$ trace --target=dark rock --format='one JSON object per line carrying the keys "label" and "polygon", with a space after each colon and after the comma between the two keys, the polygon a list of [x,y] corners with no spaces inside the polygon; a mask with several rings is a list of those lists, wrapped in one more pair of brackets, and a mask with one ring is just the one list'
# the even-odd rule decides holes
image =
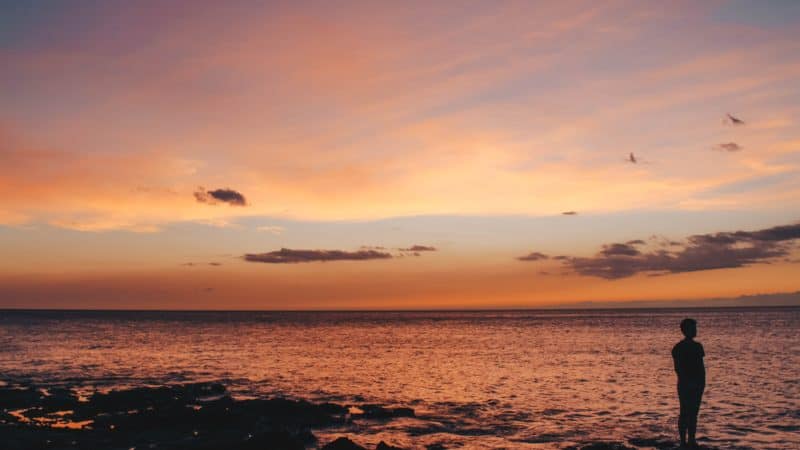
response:
{"label": "dark rock", "polygon": [[363,405],[359,408],[364,411],[361,417],[373,419],[388,419],[400,417],[415,417],[415,411],[411,408],[404,407],[394,408],[388,408],[378,405],[369,404],[367,405]]}
{"label": "dark rock", "polygon": [[107,393],[95,393],[85,406],[106,412],[140,410],[151,408],[161,408],[168,405],[184,405],[205,400],[208,396],[221,396],[226,392],[225,387],[218,383],[192,383],[188,384],[156,387],[143,387],[124,390],[114,390]]}
{"label": "dark rock", "polygon": [[36,389],[29,387],[20,389],[14,388],[4,388],[0,389],[0,405],[6,409],[12,409],[25,408],[38,405],[43,395]]}
{"label": "dark rock", "polygon": [[615,442],[596,442],[580,447],[580,450],[636,450],[635,448],[627,446],[621,443]]}
{"label": "dark rock", "polygon": [[86,442],[85,439],[79,440],[82,433],[77,430],[73,430],[53,429],[44,427],[32,426],[4,425],[0,425],[0,448],[7,450],[28,450],[49,449],[72,448],[102,448],[102,445],[89,445],[82,447],[77,446],[79,442]]}
{"label": "dark rock", "polygon": [[41,397],[40,404],[45,411],[52,412],[57,411],[72,410],[76,408],[78,404],[78,400],[76,395],[68,389],[57,388],[48,390],[48,394]]}
{"label": "dark rock", "polygon": [[315,404],[302,400],[294,400],[278,398],[264,400],[249,400],[236,402],[236,407],[251,414],[255,414],[264,417],[273,423],[288,426],[304,427],[317,426],[326,426],[339,423],[343,420],[340,416],[344,415],[348,409],[342,406],[328,403],[320,404]]}
{"label": "dark rock", "polygon": [[632,438],[628,440],[628,443],[637,447],[653,447],[660,450],[671,449],[677,447],[676,442],[669,440],[665,439],[649,438]]}
{"label": "dark rock", "polygon": [[240,446],[234,448],[244,450],[261,450],[265,449],[282,450],[305,450],[305,445],[294,436],[287,432],[283,431],[272,431],[258,434],[249,439]]}
{"label": "dark rock", "polygon": [[324,446],[319,450],[366,450],[365,448],[355,443],[348,438],[344,437],[340,437]]}
{"label": "dark rock", "polygon": [[[191,383],[157,387],[141,387],[95,394],[80,402],[71,390],[59,388],[43,391],[34,386],[20,388],[0,387],[0,405],[7,410],[0,410],[0,449],[51,450],[153,448],[171,450],[266,450],[298,450],[317,445],[317,439],[310,429],[344,424],[348,408],[334,403],[317,403],[283,398],[235,400],[229,396],[225,387],[218,383]],[[409,408],[387,408],[376,405],[367,405],[363,416],[388,420],[397,417],[413,417],[414,411]],[[360,450],[365,448],[346,438],[340,438],[322,447],[329,450]],[[87,421],[91,427],[76,429],[58,428],[48,425],[55,419],[61,426]],[[21,421],[8,413],[13,410],[21,410],[26,420]],[[395,450],[399,448],[380,442],[378,450]]]}
{"label": "dark rock", "polygon": [[434,444],[430,444],[426,446],[426,449],[429,450],[446,450],[446,446],[440,443],[436,443]]}
{"label": "dark rock", "polygon": [[303,429],[296,433],[295,438],[307,445],[315,444],[318,440],[316,436],[308,429]]}
{"label": "dark rock", "polygon": [[394,446],[387,444],[383,441],[380,441],[376,448],[376,450],[404,450],[399,447]]}

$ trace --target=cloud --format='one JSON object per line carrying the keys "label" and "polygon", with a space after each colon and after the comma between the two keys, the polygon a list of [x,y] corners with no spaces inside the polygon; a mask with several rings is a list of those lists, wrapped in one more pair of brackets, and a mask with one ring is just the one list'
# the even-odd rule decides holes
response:
{"label": "cloud", "polygon": [[245,197],[240,192],[227,188],[223,188],[212,190],[206,190],[202,187],[199,187],[193,194],[196,200],[201,203],[215,204],[218,202],[223,202],[233,206],[246,206],[247,204]]}
{"label": "cloud", "polygon": [[278,235],[282,234],[285,229],[285,228],[281,226],[272,225],[270,226],[261,226],[257,227],[257,230],[263,232],[272,233],[270,234]]}
{"label": "cloud", "polygon": [[308,250],[283,248],[279,250],[265,253],[251,254],[245,254],[243,257],[245,261],[253,262],[279,264],[296,263],[336,261],[342,261],[346,260],[357,261],[379,259],[388,259],[392,258],[392,254],[375,250],[360,250],[354,251],[332,250]]}
{"label": "cloud", "polygon": [[775,258],[788,256],[792,248],[791,240],[800,239],[800,223],[791,225],[778,226],[760,230],[711,233],[690,236],[673,251],[662,248],[647,252],[641,251],[633,245],[642,245],[644,241],[638,240],[603,245],[601,250],[593,257],[566,257],[562,262],[575,272],[581,275],[612,279],[625,278],[641,273],[656,275],[728,268],[734,268],[752,265],[769,263]]}
{"label": "cloud", "polygon": [[723,120],[724,123],[735,126],[739,126],[746,125],[744,121],[738,118],[733,116],[732,116],[729,112]]}
{"label": "cloud", "polygon": [[599,253],[607,257],[619,255],[628,256],[638,256],[641,252],[632,245],[626,244],[616,243],[603,245],[601,252]]}
{"label": "cloud", "polygon": [[579,214],[575,211],[566,211],[561,213],[563,215],[576,215]]}
{"label": "cloud", "polygon": [[743,148],[741,146],[734,142],[729,142],[727,143],[722,143],[718,144],[713,147],[716,150],[731,152],[734,152],[739,151]]}
{"label": "cloud", "polygon": [[196,223],[212,227],[221,228],[242,228],[239,224],[223,218],[213,218],[211,219],[205,219],[195,220]]}
{"label": "cloud", "polygon": [[516,258],[521,261],[536,261],[546,259],[550,258],[549,257],[548,255],[538,252],[532,252],[527,255]]}
{"label": "cloud", "polygon": [[136,222],[135,220],[116,220],[113,217],[105,218],[98,216],[84,216],[75,218],[63,218],[53,219],[49,221],[49,225],[67,229],[86,232],[102,232],[114,230],[123,230],[136,233],[156,233],[162,230],[160,226],[153,224]]}
{"label": "cloud", "polygon": [[413,245],[413,246],[406,248],[399,248],[398,250],[402,251],[403,252],[414,252],[437,251],[436,247],[431,246],[417,245]]}

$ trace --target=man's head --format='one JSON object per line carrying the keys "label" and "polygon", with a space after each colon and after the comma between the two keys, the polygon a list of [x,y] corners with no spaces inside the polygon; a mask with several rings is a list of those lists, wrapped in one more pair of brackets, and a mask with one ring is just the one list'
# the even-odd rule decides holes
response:
{"label": "man's head", "polygon": [[680,328],[683,334],[688,338],[692,338],[696,337],[697,333],[697,322],[693,319],[687,318],[681,321]]}

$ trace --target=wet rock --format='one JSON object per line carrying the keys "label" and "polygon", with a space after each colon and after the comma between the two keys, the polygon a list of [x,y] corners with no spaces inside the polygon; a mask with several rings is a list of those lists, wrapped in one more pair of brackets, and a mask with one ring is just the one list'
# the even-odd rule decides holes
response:
{"label": "wet rock", "polygon": [[651,438],[632,438],[628,440],[628,443],[637,447],[652,447],[661,450],[672,449],[677,447],[677,443],[673,441],[665,439]]}
{"label": "wet rock", "polygon": [[273,423],[289,426],[307,427],[318,426],[326,426],[342,422],[347,409],[342,406],[329,403],[316,404],[301,400],[295,400],[277,398],[264,400],[249,400],[237,402],[235,407],[252,414],[260,415]]}
{"label": "wet rock", "polygon": [[13,409],[24,408],[38,405],[41,399],[42,395],[38,390],[31,387],[18,389],[16,388],[0,388],[0,405],[6,409]]}
{"label": "wet rock", "polygon": [[285,431],[272,431],[258,434],[245,442],[238,447],[233,447],[237,450],[261,450],[265,449],[284,450],[305,450],[305,445],[293,435]]}
{"label": "wet rock", "polygon": [[141,432],[155,428],[164,429],[174,433],[183,434],[203,429],[224,429],[237,430],[244,435],[254,430],[295,430],[299,433],[305,430],[301,440],[312,443],[316,438],[308,431],[309,427],[327,426],[341,422],[344,408],[337,405],[324,404],[320,405],[308,402],[283,399],[233,401],[229,396],[216,400],[199,404],[189,403],[179,400],[169,403],[126,411],[114,411],[94,416],[95,427],[118,432]]}
{"label": "wet rock", "polygon": [[317,443],[318,439],[309,429],[304,429],[297,432],[295,436],[299,441],[306,445],[312,445]]}
{"label": "wet rock", "polygon": [[621,443],[617,442],[595,442],[590,444],[579,447],[580,450],[636,450],[635,448],[627,446]]}
{"label": "wet rock", "polygon": [[0,448],[7,450],[27,450],[50,449],[73,448],[102,448],[102,446],[93,444],[81,447],[82,443],[87,442],[87,439],[81,438],[81,432],[73,430],[50,429],[45,427],[31,426],[7,425],[0,425]]}
{"label": "wet rock", "polygon": [[366,450],[365,448],[355,443],[347,437],[340,437],[335,440],[325,445],[319,450]]}
{"label": "wet rock", "polygon": [[369,404],[367,405],[363,405],[359,408],[363,411],[361,417],[372,419],[388,419],[402,417],[415,417],[415,411],[411,408],[404,407],[394,408],[388,408],[378,405]]}
{"label": "wet rock", "polygon": [[191,383],[187,384],[157,387],[142,387],[123,390],[114,390],[107,393],[96,393],[92,395],[85,407],[106,412],[140,410],[162,408],[166,406],[184,405],[202,401],[211,396],[223,396],[226,392],[225,387],[218,383]]}
{"label": "wet rock", "polygon": [[376,446],[376,450],[403,450],[402,448],[394,446],[388,444],[383,441],[380,441],[378,445]]}
{"label": "wet rock", "polygon": [[58,388],[49,389],[46,394],[42,390],[42,394],[39,399],[39,404],[42,409],[48,412],[72,410],[78,405],[78,400],[76,395],[68,389]]}
{"label": "wet rock", "polygon": [[[224,386],[218,383],[192,383],[157,387],[141,387],[95,394],[80,403],[73,391],[58,388],[44,391],[32,386],[17,389],[0,387],[0,404],[6,411],[0,410],[0,449],[128,449],[241,450],[299,450],[317,445],[317,439],[310,429],[344,424],[348,411],[346,407],[331,403],[312,403],[307,401],[281,398],[238,400],[231,398]],[[366,407],[368,417],[386,419],[414,416],[411,408],[389,408],[373,405]],[[331,450],[364,449],[349,439],[341,438],[322,447]],[[52,427],[56,420],[60,426],[78,427],[90,423],[90,428],[70,429]],[[398,450],[383,442],[377,447],[381,450]],[[8,412],[20,409],[23,421]]]}

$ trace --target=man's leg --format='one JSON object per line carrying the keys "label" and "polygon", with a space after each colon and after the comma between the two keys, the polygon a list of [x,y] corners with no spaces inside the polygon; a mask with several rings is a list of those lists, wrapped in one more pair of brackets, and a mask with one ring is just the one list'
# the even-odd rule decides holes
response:
{"label": "man's leg", "polygon": [[680,439],[680,446],[685,447],[687,443],[687,429],[689,413],[688,408],[688,402],[684,390],[679,388],[678,391],[679,402],[680,406],[678,422],[678,427]]}
{"label": "man's leg", "polygon": [[697,420],[703,392],[703,389],[697,389],[692,396],[687,425],[688,429],[688,441],[689,445],[695,447],[697,446],[696,437]]}
{"label": "man's leg", "polygon": [[696,434],[697,420],[698,408],[692,408],[687,414],[687,424],[686,424],[688,431],[688,445],[692,447],[696,446]]}
{"label": "man's leg", "polygon": [[687,447],[687,438],[686,440],[687,430],[686,415],[682,410],[679,416],[678,422],[678,426],[680,438],[680,443],[681,447]]}

